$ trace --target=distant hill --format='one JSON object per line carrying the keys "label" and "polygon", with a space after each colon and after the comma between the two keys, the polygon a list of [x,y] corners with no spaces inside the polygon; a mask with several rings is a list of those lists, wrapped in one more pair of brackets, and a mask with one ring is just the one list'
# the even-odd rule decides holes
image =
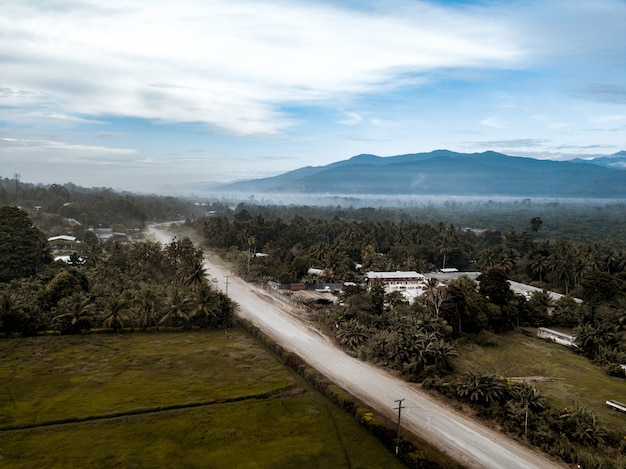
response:
{"label": "distant hill", "polygon": [[592,198],[626,198],[626,152],[590,160],[554,161],[511,156],[491,151],[480,153],[466,154],[443,150],[437,150],[432,152],[383,157],[365,154],[317,168],[309,166],[282,174],[274,177],[230,183],[217,187],[221,191],[267,194],[274,193],[332,194],[492,196]]}

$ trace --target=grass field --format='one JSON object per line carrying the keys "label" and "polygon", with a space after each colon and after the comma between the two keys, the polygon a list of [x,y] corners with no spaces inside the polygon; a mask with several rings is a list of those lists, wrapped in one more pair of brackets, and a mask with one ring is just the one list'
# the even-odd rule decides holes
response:
{"label": "grass field", "polygon": [[607,428],[626,434],[626,414],[618,413],[609,409],[605,404],[605,400],[615,400],[626,403],[626,380],[606,375],[602,369],[592,364],[588,359],[576,354],[570,349],[536,337],[529,333],[512,332],[504,335],[498,346],[490,347],[483,347],[468,342],[459,347],[460,356],[454,359],[455,370],[460,373],[467,371],[495,373],[503,377],[541,377],[545,380],[538,380],[535,385],[550,401],[557,409],[572,408],[577,405],[584,406],[593,411]]}
{"label": "grass field", "polygon": [[91,468],[109,467],[302,468],[336,467],[340,468],[403,467],[381,444],[347,414],[311,388],[244,331],[212,332],[69,336],[0,340],[0,451],[2,467]]}

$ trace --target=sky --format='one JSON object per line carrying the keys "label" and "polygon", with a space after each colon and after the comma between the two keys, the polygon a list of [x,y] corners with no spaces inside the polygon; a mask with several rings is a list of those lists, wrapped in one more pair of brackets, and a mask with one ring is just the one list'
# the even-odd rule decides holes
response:
{"label": "sky", "polygon": [[363,153],[387,156],[444,149],[471,153],[491,150],[517,156],[559,160],[612,154],[626,149],[626,0],[478,0],[474,1],[366,0],[263,0],[0,0],[0,177],[45,184],[72,182],[81,186],[179,195],[199,192],[213,183],[272,176],[305,166],[321,166]]}

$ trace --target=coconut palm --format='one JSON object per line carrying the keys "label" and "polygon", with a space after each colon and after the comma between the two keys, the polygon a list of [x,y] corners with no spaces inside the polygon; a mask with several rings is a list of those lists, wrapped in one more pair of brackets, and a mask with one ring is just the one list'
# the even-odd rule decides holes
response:
{"label": "coconut palm", "polygon": [[565,420],[565,430],[570,437],[586,446],[595,446],[604,442],[607,435],[607,431],[605,427],[601,425],[594,413],[584,407],[578,407],[573,410],[565,413],[561,415],[561,419]]}
{"label": "coconut palm", "polygon": [[189,319],[192,320],[196,319],[201,327],[210,327],[216,325],[218,317],[217,311],[219,307],[217,293],[207,286],[195,289],[193,300],[194,305],[189,314]]}
{"label": "coconut palm", "polygon": [[15,332],[19,332],[22,328],[24,321],[28,319],[28,315],[26,311],[28,306],[25,299],[20,293],[12,291],[5,291],[0,294],[0,328],[3,328],[6,337]]}
{"label": "coconut palm", "polygon": [[137,324],[144,331],[155,323],[155,318],[158,314],[162,301],[160,290],[144,284],[135,294],[132,300],[133,308],[138,315]]}
{"label": "coconut palm", "polygon": [[489,406],[501,400],[505,392],[505,386],[503,381],[494,375],[488,374],[479,374],[468,372],[462,378],[457,387],[457,395],[465,400],[485,406]]}
{"label": "coconut palm", "polygon": [[366,342],[370,335],[368,327],[362,324],[357,319],[351,319],[338,325],[338,330],[336,334],[336,337],[339,342],[350,350],[355,351]]}
{"label": "coconut palm", "polygon": [[195,287],[199,287],[208,285],[207,275],[207,270],[202,261],[197,260],[189,260],[181,264],[176,273],[175,278],[178,283],[183,286]]}
{"label": "coconut palm", "polygon": [[70,296],[66,296],[59,301],[55,309],[56,314],[53,319],[53,322],[59,325],[61,332],[76,333],[81,330],[90,328],[96,315],[96,306],[91,301],[89,297],[83,292],[76,292]]}
{"label": "coconut palm", "polygon": [[187,293],[177,287],[173,287],[169,293],[164,310],[164,313],[159,322],[159,324],[164,324],[169,323],[173,326],[180,326],[186,323],[189,319],[189,307],[190,299]]}
{"label": "coconut palm", "polygon": [[108,300],[105,306],[105,315],[103,321],[103,326],[114,330],[118,334],[125,324],[130,321],[128,304],[123,296],[111,296]]}

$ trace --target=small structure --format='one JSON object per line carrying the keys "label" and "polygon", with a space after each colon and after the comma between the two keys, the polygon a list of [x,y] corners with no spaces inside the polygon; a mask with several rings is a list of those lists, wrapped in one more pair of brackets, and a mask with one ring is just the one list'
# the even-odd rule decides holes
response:
{"label": "small structure", "polygon": [[575,342],[576,338],[573,336],[550,329],[542,327],[537,329],[537,336],[545,339],[550,340],[558,344],[570,347],[575,347]]}
{"label": "small structure", "polygon": [[626,404],[613,400],[607,400],[605,404],[614,410],[626,413]]}

